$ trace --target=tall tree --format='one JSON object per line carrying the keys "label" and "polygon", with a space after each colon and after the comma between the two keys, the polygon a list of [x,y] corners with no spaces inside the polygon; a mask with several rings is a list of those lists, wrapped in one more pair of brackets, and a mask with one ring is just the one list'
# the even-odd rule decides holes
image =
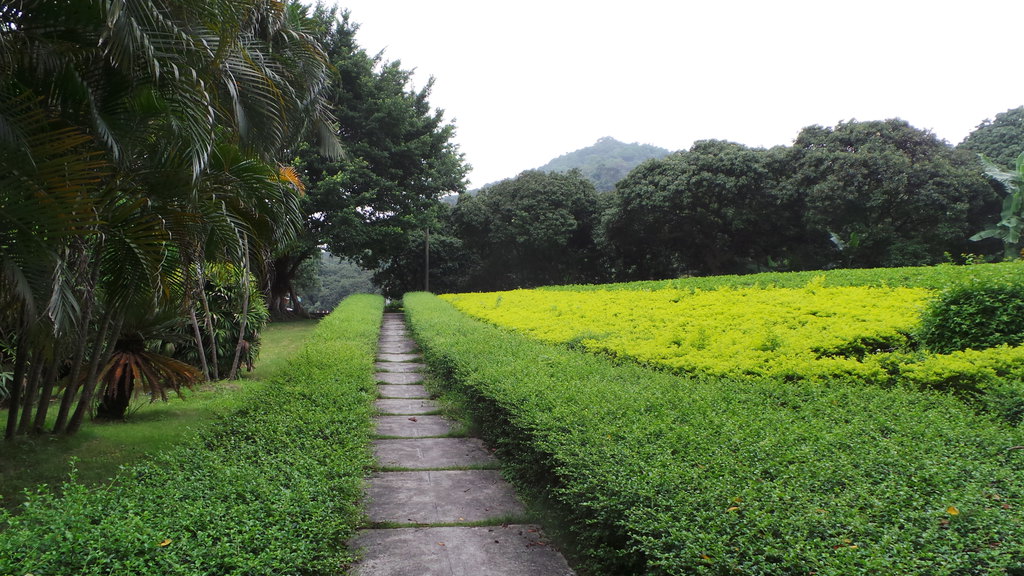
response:
{"label": "tall tree", "polygon": [[859,267],[878,267],[933,264],[942,261],[945,253],[960,254],[979,248],[968,241],[968,237],[989,222],[998,211],[998,198],[978,170],[976,158],[964,151],[954,149],[929,132],[917,129],[901,120],[841,123],[832,129],[813,125],[800,133],[792,149],[793,187],[806,194],[806,221],[809,228],[831,236],[835,248],[834,264]]}
{"label": "tall tree", "polygon": [[603,243],[618,276],[624,279],[644,279],[673,277],[683,274],[712,274],[735,273],[767,268],[786,259],[790,236],[791,215],[797,213],[789,198],[776,192],[781,183],[773,163],[777,153],[721,141],[703,141],[695,144],[691,149],[640,165],[619,183],[610,200],[603,224]]}
{"label": "tall tree", "polygon": [[373,275],[374,282],[386,296],[397,298],[406,292],[427,290],[437,293],[447,293],[465,290],[470,286],[471,276],[480,269],[480,256],[477,251],[460,237],[453,220],[453,206],[444,202],[436,202],[432,209],[426,213],[425,228],[422,233],[411,235],[405,249],[389,258]]}
{"label": "tall tree", "polygon": [[427,212],[442,193],[464,191],[467,166],[453,141],[454,124],[444,122],[444,111],[432,109],[429,100],[433,79],[417,90],[411,88],[412,72],[401,67],[400,61],[386,62],[381,55],[369,56],[354,39],[358,28],[344,11],[336,22],[333,12],[321,10],[318,15],[327,22],[324,47],[336,72],[327,96],[347,152],[344,157],[332,159],[307,146],[299,149],[297,162],[308,185],[306,208],[309,233],[304,242],[282,255],[273,286],[272,302],[281,302],[286,294],[293,292],[293,278],[303,260],[316,254],[315,246],[324,245],[336,256],[351,259],[367,269],[379,269],[405,249],[411,235],[423,234]]}
{"label": "tall tree", "polygon": [[466,289],[491,290],[594,281],[599,273],[600,265],[594,234],[598,221],[598,199],[593,184],[577,170],[565,173],[524,172],[515,178],[498,183],[482,190],[476,195],[462,194],[452,214],[456,234],[476,265],[476,269],[469,271]]}

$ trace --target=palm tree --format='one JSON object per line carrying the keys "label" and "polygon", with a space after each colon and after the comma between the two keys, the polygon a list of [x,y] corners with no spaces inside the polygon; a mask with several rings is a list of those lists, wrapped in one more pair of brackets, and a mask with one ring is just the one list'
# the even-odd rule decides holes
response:
{"label": "palm tree", "polygon": [[[238,240],[253,235],[244,218],[234,218],[227,205],[247,206],[245,190],[229,191],[218,185],[217,150],[233,148],[252,162],[272,167],[300,131],[317,131],[326,150],[338,152],[330,117],[319,93],[326,81],[326,63],[318,44],[303,30],[304,10],[296,4],[272,0],[84,0],[69,4],[41,0],[25,0],[0,3],[0,175],[0,312],[0,336],[15,349],[7,437],[14,435],[19,409],[37,390],[27,377],[43,359],[34,353],[48,342],[74,342],[77,346],[50,346],[54,351],[71,349],[72,374],[62,400],[56,431],[75,431],[91,404],[103,366],[114,353],[125,326],[126,310],[152,309],[170,294],[184,295],[190,267],[206,260],[207,232],[204,213],[219,205],[223,223]],[[270,207],[285,213],[292,208],[283,201]],[[79,403],[69,420],[72,403]]]}

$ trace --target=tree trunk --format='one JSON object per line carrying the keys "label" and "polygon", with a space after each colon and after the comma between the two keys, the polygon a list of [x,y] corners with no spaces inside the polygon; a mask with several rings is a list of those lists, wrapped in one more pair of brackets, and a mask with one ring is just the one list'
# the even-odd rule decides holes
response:
{"label": "tree trunk", "polygon": [[55,357],[46,371],[43,383],[43,387],[40,395],[36,412],[35,420],[32,431],[33,435],[42,433],[45,427],[45,423],[60,369],[60,364]]}
{"label": "tree trunk", "polygon": [[[64,390],[56,419],[51,432],[57,434],[64,432],[72,407],[80,389],[80,379],[85,358],[85,352],[88,342],[88,324],[83,329],[83,333],[76,346],[75,354],[72,360],[71,371]],[[95,337],[100,337],[98,332]]]}
{"label": "tree trunk", "polygon": [[[69,415],[80,388],[80,379],[83,365],[85,361],[85,354],[89,339],[89,329],[95,304],[95,298],[92,291],[98,278],[99,268],[97,265],[90,278],[90,284],[84,296],[84,305],[81,312],[79,325],[83,327],[77,343],[71,366],[71,373],[68,378],[52,431],[55,434],[64,432],[66,427]],[[106,314],[102,322],[108,322],[109,316]],[[99,337],[99,329],[95,336]]]}
{"label": "tree trunk", "polygon": [[[310,258],[319,253],[320,249],[316,246],[305,250],[283,254],[274,259],[272,266],[272,277],[270,283],[270,297],[268,305],[272,317],[278,319],[296,315],[303,316],[308,316],[296,297],[294,287],[294,279],[303,263]],[[291,300],[292,310],[288,311],[284,305],[286,299]]]}
{"label": "tree trunk", "polygon": [[[83,385],[81,394],[74,412],[64,432],[68,435],[73,435],[81,428],[85,415],[90,409],[97,386],[97,379],[100,368],[112,352],[113,346],[107,346],[105,351],[104,346],[111,328],[111,314],[109,310],[94,344],[92,358],[88,375]],[[123,313],[118,320],[113,339],[115,342],[119,334],[123,318]]]}
{"label": "tree trunk", "polygon": [[27,329],[24,322],[22,322],[22,329],[18,337],[15,362],[9,395],[9,408],[5,436],[7,440],[13,439],[17,432],[18,416],[20,406],[21,394],[27,363],[27,339],[26,335]]}
{"label": "tree trunk", "polygon": [[248,241],[244,245],[242,276],[242,311],[240,319],[239,331],[239,335],[229,375],[229,380],[237,380],[241,355],[246,336],[247,318],[249,311],[250,298],[249,273],[249,258]]}
{"label": "tree trunk", "polygon": [[190,304],[189,307],[190,322],[192,326],[194,338],[197,349],[201,367],[204,378],[208,383],[211,379],[210,370],[207,361],[205,347],[201,332],[195,312],[194,306]]}
{"label": "tree trunk", "polygon": [[210,341],[210,352],[209,365],[212,372],[212,376],[214,380],[219,380],[219,362],[217,350],[217,339],[213,324],[205,288],[205,275],[204,270],[200,266],[198,282],[202,288],[199,292],[200,300],[202,304],[204,315],[204,321]]}
{"label": "tree trunk", "polygon": [[120,379],[115,386],[106,388],[97,408],[96,417],[107,420],[122,420],[125,416],[133,394],[135,382],[131,370],[125,370]]}
{"label": "tree trunk", "polygon": [[43,350],[37,350],[33,353],[23,393],[21,414],[18,429],[18,435],[25,435],[29,433],[32,423],[33,410],[40,385],[40,381],[43,367],[43,358],[44,354]]}

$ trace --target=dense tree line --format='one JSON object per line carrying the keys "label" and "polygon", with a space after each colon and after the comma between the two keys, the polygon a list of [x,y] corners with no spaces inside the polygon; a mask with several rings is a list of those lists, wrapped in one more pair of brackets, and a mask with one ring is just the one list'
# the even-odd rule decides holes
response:
{"label": "dense tree line", "polygon": [[305,260],[320,253],[320,244],[367,267],[377,267],[405,244],[442,191],[461,191],[466,167],[450,139],[454,129],[427,101],[431,86],[409,90],[410,72],[359,49],[348,15],[291,1],[242,0],[166,1],[83,0],[71,3],[25,0],[0,5],[0,402],[8,409],[6,437],[40,432],[75,433],[89,414],[119,419],[138,391],[156,399],[198,380],[236,376],[242,356],[258,346],[259,329],[285,300],[298,305],[291,282]]}
{"label": "dense tree line", "polygon": [[[725,141],[698,141],[688,150],[646,161],[629,172],[610,192],[600,194],[580,172],[554,173],[531,171],[460,198],[454,206],[435,209],[430,262],[430,287],[435,292],[509,289],[550,284],[615,281],[781,270],[930,265],[969,253],[999,259],[1002,247],[996,238],[975,242],[969,238],[999,220],[1002,191],[998,183],[986,177],[978,152],[984,152],[1010,165],[1024,147],[1023,108],[1004,113],[978,127],[964,143],[955,147],[901,120],[843,122],[833,127],[810,126],[801,131],[792,145],[763,150]],[[376,273],[386,291],[395,294],[425,285],[425,240],[417,236],[404,253]]]}

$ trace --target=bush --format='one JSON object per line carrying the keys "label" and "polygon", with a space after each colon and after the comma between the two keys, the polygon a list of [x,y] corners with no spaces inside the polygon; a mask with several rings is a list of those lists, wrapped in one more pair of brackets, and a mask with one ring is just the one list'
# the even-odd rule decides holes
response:
{"label": "bush", "polygon": [[364,519],[359,503],[364,472],[372,463],[367,450],[375,392],[373,365],[383,302],[381,297],[352,297],[321,322],[298,357],[237,411],[226,416],[203,435],[122,471],[109,486],[89,490],[70,478],[59,496],[42,489],[29,497],[18,514],[0,513],[0,574],[74,575],[218,575],[337,574],[352,558],[341,544]]}
{"label": "bush", "polygon": [[990,279],[961,283],[942,291],[928,306],[923,315],[918,337],[923,345],[934,352],[943,353],[969,349],[985,349],[1004,344],[1014,346],[1024,343],[1024,281],[1016,280]]}
{"label": "bush", "polygon": [[520,488],[541,497],[559,514],[583,569],[596,574],[697,575],[899,574],[903,575],[1002,574],[1020,569],[1024,556],[1024,451],[1011,449],[1024,443],[1024,432],[978,415],[952,397],[908,389],[834,383],[826,385],[763,379],[689,378],[546,344],[465,317],[442,300],[422,293],[405,296],[406,313],[432,367],[450,379],[449,388],[470,398],[483,433],[509,467],[508,472]]}

